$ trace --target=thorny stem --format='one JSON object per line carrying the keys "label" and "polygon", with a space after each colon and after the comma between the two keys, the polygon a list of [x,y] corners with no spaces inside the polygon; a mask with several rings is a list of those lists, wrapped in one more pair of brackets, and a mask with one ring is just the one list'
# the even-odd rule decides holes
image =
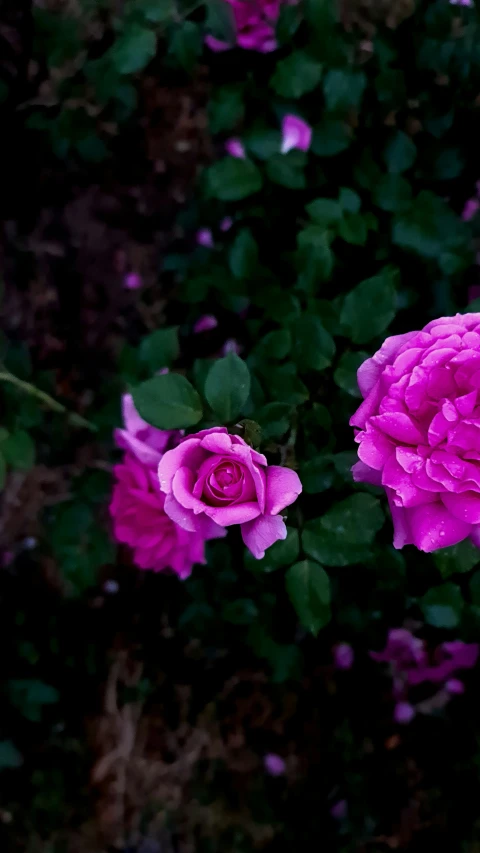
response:
{"label": "thorny stem", "polygon": [[68,411],[67,407],[62,404],[46,393],[30,383],[20,379],[13,374],[3,368],[3,372],[0,372],[0,381],[8,382],[28,394],[35,397],[53,411],[67,415],[67,419],[72,425],[86,428],[93,432],[97,432],[97,428],[94,424],[75,413]]}

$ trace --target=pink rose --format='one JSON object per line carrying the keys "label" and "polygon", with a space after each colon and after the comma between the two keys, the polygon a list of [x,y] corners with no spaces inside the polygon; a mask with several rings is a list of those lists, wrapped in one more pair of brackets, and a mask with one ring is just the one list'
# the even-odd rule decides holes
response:
{"label": "pink rose", "polygon": [[196,531],[203,520],[210,519],[223,527],[240,524],[244,543],[256,558],[263,558],[266,549],[279,539],[285,539],[287,534],[285,524],[278,512],[295,501],[302,488],[298,475],[293,470],[277,466],[268,466],[264,456],[251,448],[242,438],[228,434],[226,427],[215,427],[187,437],[176,448],[165,453],[159,465],[158,472],[161,490],[166,494],[165,511],[173,520],[187,530]]}
{"label": "pink rose", "polygon": [[480,313],[471,313],[433,320],[422,330],[388,338],[377,353],[362,364],[358,371],[358,384],[364,400],[350,422],[357,430],[358,453],[360,460],[352,469],[355,480],[384,486],[386,490],[394,522],[394,547],[399,548],[410,543],[427,552],[458,543],[468,537],[480,546],[480,408],[478,394],[480,387]]}
{"label": "pink rose", "polygon": [[122,412],[124,424],[124,428],[115,430],[114,437],[118,447],[130,452],[143,464],[156,468],[164,452],[178,442],[182,436],[182,432],[178,430],[166,431],[153,427],[143,420],[137,412],[131,394],[124,394],[122,400]]}
{"label": "pink rose", "polygon": [[133,550],[133,560],[139,568],[152,570],[158,572],[170,567],[180,578],[186,578],[190,573],[194,563],[205,563],[204,542],[208,539],[225,536],[225,531],[208,518],[204,519],[197,532],[188,531],[174,522],[164,511],[165,497],[160,489],[156,472],[127,453],[122,464],[115,466],[114,473],[117,481],[114,487],[110,508],[113,524],[114,535],[117,541],[129,545]]}
{"label": "pink rose", "polygon": [[[275,26],[280,12],[281,0],[224,0],[231,6],[235,21],[237,38],[236,43],[238,47],[265,53],[275,50],[277,46],[275,35]],[[227,50],[234,46],[207,34],[205,42],[213,51],[218,52]]]}
{"label": "pink rose", "polygon": [[305,121],[296,115],[288,114],[284,116],[282,123],[282,138],[281,153],[284,154],[293,149],[298,149],[304,151],[308,151],[311,145],[312,133],[312,127]]}

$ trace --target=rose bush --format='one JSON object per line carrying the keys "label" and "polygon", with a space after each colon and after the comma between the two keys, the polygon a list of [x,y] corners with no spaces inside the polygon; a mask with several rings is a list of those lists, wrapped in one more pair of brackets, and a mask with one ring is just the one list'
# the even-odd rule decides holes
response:
{"label": "rose bush", "polygon": [[471,313],[433,320],[421,331],[388,338],[377,353],[361,365],[358,371],[358,382],[364,401],[351,419],[351,424],[359,430],[356,437],[360,460],[353,468],[354,479],[386,487],[395,529],[394,545],[399,548],[412,543],[427,552],[458,543],[468,536],[480,546],[480,408],[477,401],[480,384],[480,314]]}

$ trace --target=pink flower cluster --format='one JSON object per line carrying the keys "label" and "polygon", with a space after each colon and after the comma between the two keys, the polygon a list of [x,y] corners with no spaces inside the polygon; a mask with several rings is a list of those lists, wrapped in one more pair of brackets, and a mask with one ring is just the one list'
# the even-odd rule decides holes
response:
{"label": "pink flower cluster", "polygon": [[[240,48],[265,53],[275,50],[277,46],[275,35],[275,26],[280,12],[281,0],[225,0],[231,7],[235,21],[236,33],[236,45]],[[204,40],[208,47],[215,52],[219,52],[231,49],[234,45],[220,40],[208,34]]]}
{"label": "pink flower cluster", "polygon": [[186,530],[175,523],[164,511],[165,495],[161,492],[157,472],[158,465],[166,450],[175,446],[182,440],[182,433],[178,431],[161,431],[147,424],[137,413],[131,395],[125,395],[123,399],[124,428],[115,431],[116,444],[126,452],[123,461],[113,469],[116,480],[110,505],[114,535],[117,541],[129,545],[133,550],[134,563],[141,569],[148,569],[158,572],[170,567],[180,578],[188,577],[194,563],[205,563],[205,540],[225,536],[225,530],[208,519],[194,532]]}
{"label": "pink flower cluster", "polygon": [[469,537],[480,546],[480,313],[470,313],[431,321],[423,330],[388,338],[377,353],[362,364],[358,371],[358,384],[364,400],[349,422],[356,428],[359,461],[352,469],[355,480],[382,486],[386,489],[394,524],[394,547],[399,548],[410,543],[427,552],[455,544]]}
{"label": "pink flower cluster", "polygon": [[[392,681],[392,695],[395,701],[394,719],[397,723],[405,724],[411,721],[416,713],[429,713],[445,706],[453,695],[463,693],[464,685],[456,676],[459,669],[469,669],[475,666],[480,651],[477,643],[467,644],[459,640],[441,643],[430,655],[424,641],[416,637],[406,628],[390,629],[385,649],[380,652],[370,652],[372,659],[379,663],[388,664]],[[411,695],[416,687],[429,683],[434,686],[434,693],[426,699],[415,703]]]}

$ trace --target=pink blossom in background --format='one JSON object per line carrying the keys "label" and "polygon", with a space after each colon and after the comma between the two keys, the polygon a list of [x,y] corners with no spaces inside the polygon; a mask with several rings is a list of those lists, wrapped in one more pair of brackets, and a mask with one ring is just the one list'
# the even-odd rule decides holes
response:
{"label": "pink blossom in background", "polygon": [[209,228],[202,228],[197,231],[196,236],[196,240],[197,244],[203,247],[208,248],[214,248],[214,242],[212,232]]}
{"label": "pink blossom in background", "polygon": [[461,216],[464,221],[471,221],[478,212],[480,208],[480,201],[475,198],[471,198],[466,202],[463,210]]}
{"label": "pink blossom in background", "polygon": [[278,777],[285,774],[286,769],[286,765],[285,761],[282,757],[277,754],[273,753],[269,753],[264,756],[264,767],[266,772],[270,775],[274,777]]}
{"label": "pink blossom in background", "polygon": [[233,219],[230,217],[225,217],[220,221],[219,225],[220,231],[225,232],[227,232],[232,227],[233,223]]}
{"label": "pink blossom in background", "polygon": [[238,355],[241,353],[243,348],[241,346],[235,339],[231,338],[225,341],[221,350],[221,355],[224,356],[231,352],[232,352]]}
{"label": "pink blossom in background", "polygon": [[195,532],[188,531],[174,522],[164,511],[165,496],[160,490],[156,471],[126,452],[123,462],[113,468],[116,480],[109,509],[113,520],[113,532],[117,541],[129,545],[133,550],[134,563],[140,568],[157,572],[170,567],[180,578],[188,577],[194,563],[205,563],[205,552],[204,545],[206,540],[225,536],[225,531],[206,517]]}
{"label": "pink blossom in background", "polygon": [[142,287],[143,282],[141,277],[138,273],[134,272],[130,272],[124,276],[124,285],[126,289],[133,290],[140,289],[138,288]]}
{"label": "pink blossom in background", "polygon": [[348,814],[348,806],[346,800],[340,800],[334,803],[330,809],[330,815],[336,820],[345,820]]}
{"label": "pink blossom in background", "polygon": [[122,400],[123,428],[119,428],[114,431],[115,441],[118,447],[129,452],[139,460],[142,464],[150,466],[156,469],[163,453],[179,442],[182,437],[182,432],[178,430],[168,431],[158,429],[150,425],[140,417],[134,406],[133,397],[129,394],[124,394]]}
{"label": "pink blossom in background", "polygon": [[160,462],[158,472],[161,490],[166,494],[165,511],[172,520],[187,530],[195,532],[207,518],[224,527],[239,524],[244,542],[256,559],[262,559],[266,549],[280,539],[285,539],[287,534],[285,523],[280,514],[283,509],[295,501],[302,489],[298,475],[293,470],[277,466],[268,466],[265,456],[254,450],[239,436],[229,435],[226,427],[214,427],[189,436],[176,448],[165,453]]}
{"label": "pink blossom in background", "polygon": [[217,318],[213,315],[204,315],[198,319],[194,325],[193,328],[194,333],[196,334],[212,330],[218,326]]}
{"label": "pink blossom in background", "polygon": [[414,707],[407,702],[400,702],[395,705],[394,712],[394,719],[396,723],[403,724],[407,724],[412,721],[414,717],[416,712]]}
{"label": "pink blossom in background", "polygon": [[225,149],[229,155],[235,158],[244,159],[246,158],[246,152],[244,146],[242,142],[239,138],[229,138],[225,143]]}
{"label": "pink blossom in background", "polygon": [[333,655],[335,667],[342,670],[347,670],[352,667],[354,660],[354,652],[350,644],[346,643],[338,643],[333,649]]}
{"label": "pink blossom in background", "polygon": [[[275,50],[277,46],[275,35],[275,27],[280,12],[281,0],[225,0],[231,7],[235,21],[236,31],[236,46],[245,49],[265,53]],[[206,35],[205,42],[210,49],[216,52],[228,50],[235,46],[222,41],[210,35]]]}
{"label": "pink blossom in background", "polygon": [[[464,685],[457,676],[459,670],[473,668],[477,662],[480,646],[475,643],[470,644],[457,640],[443,643],[432,649],[428,647],[424,640],[416,637],[408,630],[403,627],[389,630],[385,648],[379,652],[370,652],[371,658],[378,663],[387,664],[391,682],[392,696],[395,701],[394,718],[397,723],[405,724],[410,722],[417,712],[428,713],[445,706],[452,696],[463,693]],[[423,696],[427,685],[431,685],[431,697],[415,702],[415,688],[423,684]]]}
{"label": "pink blossom in background", "polygon": [[397,549],[411,543],[427,553],[452,545],[470,537],[475,544],[480,545],[480,400],[480,313],[469,313],[432,321],[422,330],[388,338],[377,353],[362,364],[357,373],[359,387],[364,400],[349,422],[355,429],[359,460],[352,470],[355,481],[383,486],[386,490],[394,525],[394,545]]}
{"label": "pink blossom in background", "polygon": [[473,4],[473,0],[450,0],[450,4],[453,5],[457,5],[467,7],[471,7]]}
{"label": "pink blossom in background", "polygon": [[284,117],[282,123],[282,138],[281,153],[284,154],[295,148],[306,152],[310,148],[312,136],[312,129],[310,125],[298,116],[289,114]]}

